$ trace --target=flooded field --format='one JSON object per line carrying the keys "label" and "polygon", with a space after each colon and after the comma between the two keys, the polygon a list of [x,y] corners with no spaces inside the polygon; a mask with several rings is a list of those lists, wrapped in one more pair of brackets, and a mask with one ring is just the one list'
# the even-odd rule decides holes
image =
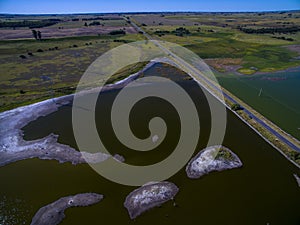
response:
{"label": "flooded field", "polygon": [[281,128],[298,139],[300,139],[300,106],[299,102],[300,90],[299,88],[300,84],[300,70],[292,72],[285,72],[263,75],[254,75],[248,76],[242,75],[221,75],[217,77],[222,86],[266,117]]}

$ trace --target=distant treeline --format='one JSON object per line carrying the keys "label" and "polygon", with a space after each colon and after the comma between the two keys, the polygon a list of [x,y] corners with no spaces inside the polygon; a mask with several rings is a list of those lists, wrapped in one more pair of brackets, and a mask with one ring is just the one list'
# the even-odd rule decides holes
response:
{"label": "distant treeline", "polygon": [[300,31],[300,27],[298,26],[295,26],[291,27],[283,27],[265,28],[261,28],[257,29],[249,28],[239,27],[238,29],[243,32],[251,34],[255,33],[256,34],[264,34],[268,33],[270,34],[281,33],[286,34],[291,33],[295,33]]}
{"label": "distant treeline", "polygon": [[177,36],[182,36],[190,34],[190,31],[188,29],[181,27],[179,27],[172,31],[163,30],[155,31],[154,33],[160,36],[167,34],[175,34]]}
{"label": "distant treeline", "polygon": [[16,28],[19,27],[39,28],[53,25],[61,21],[60,19],[44,19],[46,20],[29,21],[31,20],[15,21],[2,21],[0,22],[0,26],[1,28],[6,27]]}
{"label": "distant treeline", "polygon": [[292,38],[288,38],[283,36],[281,37],[277,37],[275,36],[271,38],[273,38],[283,40],[290,41],[294,41],[294,39]]}
{"label": "distant treeline", "polygon": [[120,20],[120,18],[116,17],[95,17],[91,18],[82,18],[82,21],[86,21],[97,20]]}

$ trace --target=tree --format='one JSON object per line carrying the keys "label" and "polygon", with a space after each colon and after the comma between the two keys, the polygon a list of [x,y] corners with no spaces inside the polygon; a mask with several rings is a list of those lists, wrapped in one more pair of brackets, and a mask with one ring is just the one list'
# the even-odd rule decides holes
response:
{"label": "tree", "polygon": [[38,36],[37,35],[37,31],[36,30],[32,30],[33,37],[37,40]]}
{"label": "tree", "polygon": [[108,33],[111,35],[124,35],[127,33],[123,30],[114,30]]}
{"label": "tree", "polygon": [[85,21],[84,26],[88,26],[86,22]]}
{"label": "tree", "polygon": [[37,31],[37,37],[40,41],[42,38],[42,36],[40,31]]}

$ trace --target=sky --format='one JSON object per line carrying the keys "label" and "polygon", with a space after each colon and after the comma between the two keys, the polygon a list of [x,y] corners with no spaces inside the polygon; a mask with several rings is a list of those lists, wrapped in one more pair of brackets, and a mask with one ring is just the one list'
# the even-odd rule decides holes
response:
{"label": "sky", "polygon": [[91,13],[114,12],[145,12],[178,11],[212,11],[216,12],[221,11],[267,11],[290,10],[300,9],[300,0],[146,0],[78,0],[0,0],[0,13],[32,14],[50,13],[54,14],[65,13]]}

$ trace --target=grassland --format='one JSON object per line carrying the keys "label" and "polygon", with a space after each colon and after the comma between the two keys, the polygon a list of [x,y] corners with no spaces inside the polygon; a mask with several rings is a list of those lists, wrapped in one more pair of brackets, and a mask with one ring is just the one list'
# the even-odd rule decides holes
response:
{"label": "grassland", "polygon": [[[253,33],[249,34],[242,31],[243,28],[258,30],[264,28],[278,29],[299,27],[300,21],[300,11],[292,11],[294,12],[260,13],[172,13],[145,15],[132,15],[132,19],[144,28],[151,35],[163,40],[177,43],[191,50],[207,61],[212,67],[221,72],[235,72],[248,75],[260,72],[272,72],[300,66],[299,51],[297,52],[288,46],[293,45],[300,46],[300,32],[290,32],[282,33],[278,32],[261,34]],[[191,33],[179,35],[174,33],[175,29],[179,27],[183,27]],[[222,60],[222,64],[218,63]]]}
{"label": "grassland", "polygon": [[[76,37],[53,39],[46,39],[41,41],[29,40],[0,41],[0,61],[1,65],[0,72],[0,112],[14,107],[27,104],[49,98],[53,96],[65,95],[73,92],[80,78],[89,65],[99,56],[110,49],[119,45],[125,42],[130,42],[144,38],[139,34],[129,34],[125,35],[108,35],[98,36]],[[24,55],[26,59],[20,58],[20,55]],[[27,54],[32,52],[32,56]]]}

